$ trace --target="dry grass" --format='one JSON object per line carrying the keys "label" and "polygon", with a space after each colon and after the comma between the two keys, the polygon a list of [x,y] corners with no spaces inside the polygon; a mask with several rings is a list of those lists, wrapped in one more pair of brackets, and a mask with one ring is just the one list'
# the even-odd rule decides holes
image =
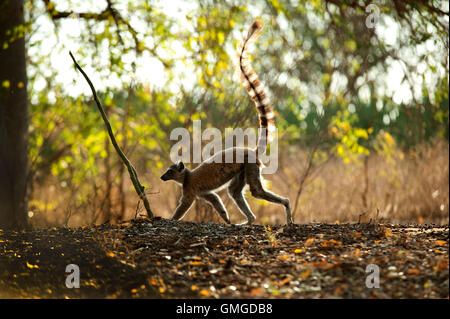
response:
{"label": "dry grass", "polygon": [[[449,144],[445,141],[437,141],[431,144],[423,145],[405,153],[398,150],[389,158],[374,153],[368,158],[367,165],[368,186],[366,192],[364,161],[346,163],[335,157],[317,169],[313,168],[304,185],[295,214],[295,223],[323,222],[336,223],[353,222],[374,219],[395,223],[427,223],[448,224],[449,212]],[[101,206],[96,200],[102,193],[101,189],[91,193],[91,198],[84,204],[77,203],[77,199],[71,199],[69,194],[54,183],[49,182],[38,190],[34,196],[42,202],[54,203],[44,212],[34,207],[33,219],[35,226],[63,224],[67,221],[67,214],[71,212],[68,226],[76,226],[92,222],[93,215],[101,213]],[[305,168],[308,152],[293,149],[291,155],[282,157],[277,174],[265,176],[269,183],[269,189],[291,199],[292,207]],[[150,191],[157,193],[148,195],[152,210],[159,216],[169,218],[175,209],[181,189],[173,183],[163,183],[155,173],[142,174],[141,180],[153,186]],[[258,224],[277,224],[286,222],[283,207],[253,199],[247,191],[248,201],[256,215]],[[184,219],[194,221],[221,221],[208,204],[198,201]],[[126,213],[123,219],[133,218],[136,213],[137,197],[131,186],[127,183]],[[243,222],[245,218],[240,215],[224,190],[220,194],[229,212],[233,223]],[[113,192],[113,214],[117,209],[117,193]],[[101,217],[96,222],[102,222]]]}
{"label": "dry grass", "polygon": [[[449,145],[441,141],[431,145],[423,145],[412,151],[405,153],[397,151],[394,156],[387,158],[377,154],[371,155],[368,159],[367,175],[368,179],[368,186],[366,191],[365,171],[363,161],[359,163],[346,164],[338,159],[332,160],[307,181],[299,202],[299,208],[296,214],[296,221],[300,223],[316,222],[353,222],[358,221],[361,214],[365,214],[366,219],[376,218],[391,222],[448,223],[449,213]],[[300,179],[300,174],[296,167],[285,165],[280,179],[275,185],[291,198],[295,198],[296,186],[295,181]],[[364,194],[367,198],[364,205]],[[290,158],[291,163],[295,160]]]}

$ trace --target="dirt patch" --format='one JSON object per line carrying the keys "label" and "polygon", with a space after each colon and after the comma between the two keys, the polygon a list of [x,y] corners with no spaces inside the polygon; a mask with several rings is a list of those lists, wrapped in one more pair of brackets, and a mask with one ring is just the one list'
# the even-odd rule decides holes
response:
{"label": "dirt patch", "polygon": [[[140,219],[115,225],[87,226],[74,229],[56,228],[22,232],[0,231],[0,297],[5,298],[304,298],[448,298],[449,286],[448,226],[422,225],[314,224],[288,226],[241,226],[212,223],[179,222],[158,218],[151,220]],[[77,264],[80,270],[80,289],[66,287],[67,264]],[[379,288],[368,288],[365,282],[376,283],[368,277],[374,274],[370,264],[379,269]]]}

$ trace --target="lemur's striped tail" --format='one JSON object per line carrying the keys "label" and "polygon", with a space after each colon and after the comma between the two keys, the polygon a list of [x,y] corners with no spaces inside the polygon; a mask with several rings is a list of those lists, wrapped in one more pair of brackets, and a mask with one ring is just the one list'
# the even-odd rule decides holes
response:
{"label": "lemur's striped tail", "polygon": [[239,71],[241,80],[244,86],[251,98],[254,102],[259,115],[259,120],[260,132],[258,140],[257,149],[258,153],[266,152],[267,142],[270,138],[270,132],[274,130],[275,126],[274,119],[274,113],[270,104],[270,100],[266,93],[262,84],[250,63],[250,58],[248,54],[249,46],[260,34],[264,26],[262,22],[258,20],[255,20],[250,27],[247,34],[238,46],[237,50],[237,54],[239,66]]}

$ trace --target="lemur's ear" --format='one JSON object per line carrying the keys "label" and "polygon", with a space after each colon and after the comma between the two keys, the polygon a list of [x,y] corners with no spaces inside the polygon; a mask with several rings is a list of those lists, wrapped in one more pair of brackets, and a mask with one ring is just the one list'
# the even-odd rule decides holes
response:
{"label": "lemur's ear", "polygon": [[177,163],[177,165],[178,171],[179,171],[181,172],[185,167],[184,163],[180,161],[180,162]]}

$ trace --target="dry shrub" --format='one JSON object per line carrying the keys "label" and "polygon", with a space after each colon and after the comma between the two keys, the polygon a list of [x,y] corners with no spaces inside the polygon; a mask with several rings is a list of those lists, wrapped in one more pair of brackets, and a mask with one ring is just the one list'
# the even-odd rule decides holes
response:
{"label": "dry shrub", "polygon": [[[364,214],[373,219],[381,219],[391,222],[417,222],[448,223],[449,211],[449,144],[445,141],[436,141],[430,144],[422,145],[406,153],[396,150],[391,157],[375,154],[370,155],[367,162],[368,187],[366,192],[365,168],[363,159],[356,163],[345,163],[338,158],[333,159],[309,177],[299,200],[298,209],[295,220],[300,223],[317,222],[358,222],[360,214]],[[306,152],[299,152],[299,159],[289,158],[285,160],[290,165],[284,165],[280,178],[274,179],[274,189],[279,189],[293,200],[304,168],[299,162],[307,157]],[[364,194],[367,198],[365,206],[363,199]]]}

